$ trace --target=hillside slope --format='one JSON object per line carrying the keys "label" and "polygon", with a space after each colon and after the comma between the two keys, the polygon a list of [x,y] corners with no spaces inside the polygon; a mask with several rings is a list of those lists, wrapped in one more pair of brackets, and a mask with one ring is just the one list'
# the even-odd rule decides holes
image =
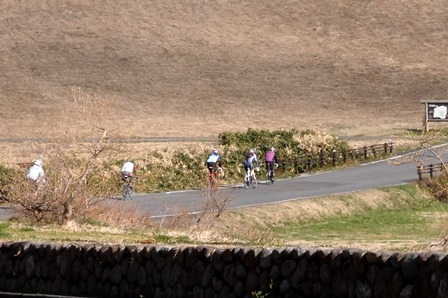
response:
{"label": "hillside slope", "polygon": [[275,0],[173,1],[155,0],[106,1],[6,0],[0,2],[1,15],[0,22],[0,99],[2,106],[0,113],[3,125],[0,137],[46,137],[60,134],[75,115],[71,103],[71,88],[81,88],[89,94],[113,99],[117,107],[112,119],[131,136],[213,136],[225,130],[244,130],[248,127],[275,128],[292,128],[325,127],[331,131],[358,129],[362,131],[420,127],[423,108],[420,99],[448,98],[448,7],[445,0],[367,1],[338,0],[290,1]]}

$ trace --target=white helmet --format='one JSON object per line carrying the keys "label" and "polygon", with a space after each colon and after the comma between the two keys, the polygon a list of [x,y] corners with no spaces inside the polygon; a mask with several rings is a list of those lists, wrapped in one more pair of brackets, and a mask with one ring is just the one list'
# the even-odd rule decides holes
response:
{"label": "white helmet", "polygon": [[40,159],[38,159],[34,161],[34,164],[38,166],[42,166],[42,160]]}
{"label": "white helmet", "polygon": [[275,151],[275,148],[273,147],[272,146],[270,150],[272,151]]}
{"label": "white helmet", "polygon": [[212,153],[214,154],[218,154],[218,150],[216,149],[212,149]]}
{"label": "white helmet", "polygon": [[255,153],[255,150],[254,149],[250,149],[249,152],[250,153]]}

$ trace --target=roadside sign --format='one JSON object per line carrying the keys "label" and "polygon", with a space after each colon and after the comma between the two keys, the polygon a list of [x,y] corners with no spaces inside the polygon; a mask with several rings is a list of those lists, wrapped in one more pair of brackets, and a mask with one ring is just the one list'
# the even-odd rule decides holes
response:
{"label": "roadside sign", "polygon": [[448,122],[448,100],[425,100],[421,102],[426,105],[425,106],[425,114],[423,118],[423,122],[425,130],[425,131],[429,131],[429,126],[428,122]]}

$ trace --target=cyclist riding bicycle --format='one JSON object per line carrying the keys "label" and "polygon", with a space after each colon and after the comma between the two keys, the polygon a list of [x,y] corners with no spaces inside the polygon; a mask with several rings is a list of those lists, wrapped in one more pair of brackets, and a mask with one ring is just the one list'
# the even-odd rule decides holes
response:
{"label": "cyclist riding bicycle", "polygon": [[41,188],[45,183],[45,173],[42,167],[42,160],[40,159],[36,159],[33,164],[28,170],[28,172],[26,175],[26,177],[34,182],[36,188]]}
{"label": "cyclist riding bicycle", "polygon": [[221,157],[217,149],[212,149],[212,151],[208,158],[206,162],[207,163],[207,167],[209,171],[209,174],[211,174],[218,169],[222,167],[221,162]]}
{"label": "cyclist riding bicycle", "polygon": [[250,169],[250,174],[252,175],[254,174],[254,170],[259,171],[259,162],[254,149],[250,149],[244,160],[243,165],[244,163],[244,168],[247,172],[247,169]]}
{"label": "cyclist riding bicycle", "polygon": [[136,164],[134,160],[130,161],[128,161],[123,164],[121,171],[121,177],[125,182],[129,177],[129,182],[132,189],[133,187],[133,181],[136,174]]}
{"label": "cyclist riding bicycle", "polygon": [[[268,173],[269,168],[271,169],[272,173],[272,177],[276,176],[275,175],[275,171],[274,170],[278,165],[278,163],[275,148],[271,146],[270,150],[267,151],[265,155],[266,166],[266,170]],[[273,177],[271,181],[274,182],[274,181]]]}

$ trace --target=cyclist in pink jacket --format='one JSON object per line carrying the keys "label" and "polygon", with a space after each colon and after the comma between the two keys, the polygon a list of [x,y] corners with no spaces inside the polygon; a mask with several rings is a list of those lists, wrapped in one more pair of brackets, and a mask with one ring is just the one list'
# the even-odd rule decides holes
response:
{"label": "cyclist in pink jacket", "polygon": [[269,166],[272,171],[272,176],[276,176],[275,175],[274,169],[278,166],[278,163],[275,149],[276,148],[272,147],[267,151],[265,155],[266,166],[266,170],[267,172],[269,168]]}

